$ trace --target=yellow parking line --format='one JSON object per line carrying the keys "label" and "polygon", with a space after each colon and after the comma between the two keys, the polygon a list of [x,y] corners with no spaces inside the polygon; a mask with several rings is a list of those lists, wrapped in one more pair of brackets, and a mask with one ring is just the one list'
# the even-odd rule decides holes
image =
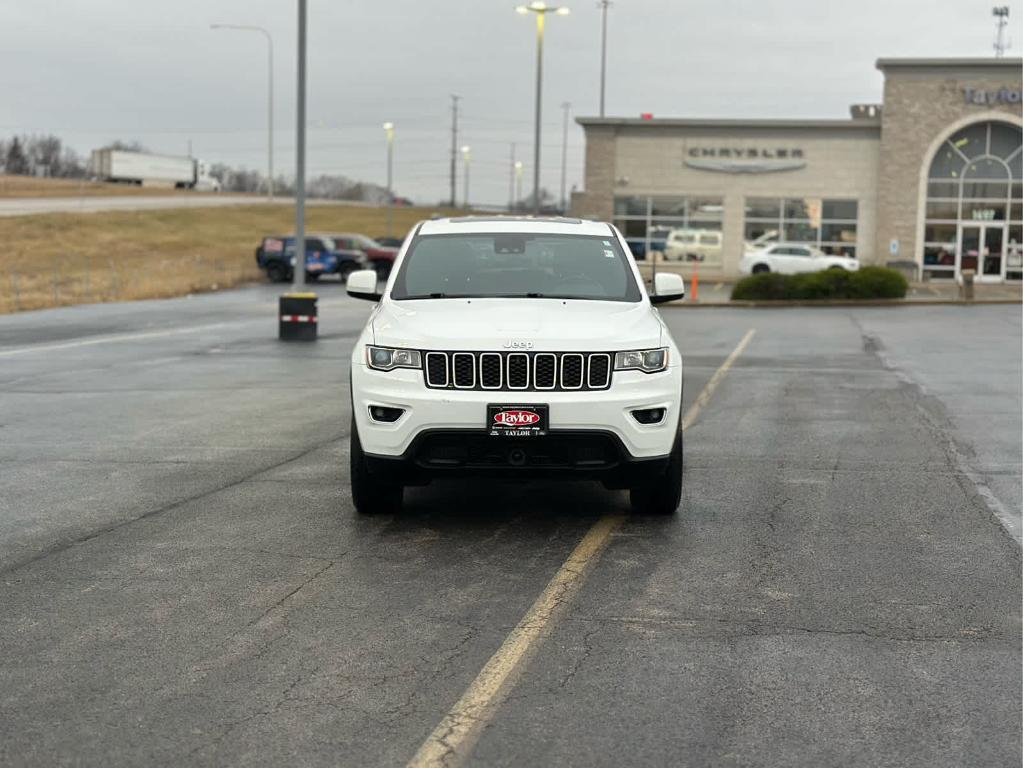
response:
{"label": "yellow parking line", "polygon": [[[544,635],[559,613],[564,610],[581,588],[587,575],[607,545],[611,536],[623,523],[625,517],[617,513],[602,517],[592,526],[521,620],[490,659],[457,702],[424,742],[408,764],[408,768],[451,768],[462,764],[469,755],[485,725],[491,720],[495,710],[510,690]],[[751,329],[714,374],[683,418],[683,428],[689,427],[707,404],[726,373],[754,336],[756,329]]]}
{"label": "yellow parking line", "polygon": [[750,329],[731,353],[715,372],[693,404],[686,413],[682,422],[683,430],[689,428],[707,404],[720,383],[737,358],[741,355],[756,333],[756,329]]}

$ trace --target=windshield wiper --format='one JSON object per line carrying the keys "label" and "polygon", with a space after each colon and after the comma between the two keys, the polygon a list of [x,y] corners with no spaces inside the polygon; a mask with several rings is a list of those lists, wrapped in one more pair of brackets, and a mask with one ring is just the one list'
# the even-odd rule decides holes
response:
{"label": "windshield wiper", "polygon": [[431,299],[474,298],[476,297],[466,294],[449,294],[441,292],[433,292],[428,294],[408,295],[395,300],[408,300]]}

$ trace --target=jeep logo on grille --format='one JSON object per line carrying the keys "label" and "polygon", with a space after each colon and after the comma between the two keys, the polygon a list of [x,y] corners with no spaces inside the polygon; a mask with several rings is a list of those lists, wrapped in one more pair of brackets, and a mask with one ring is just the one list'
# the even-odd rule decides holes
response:
{"label": "jeep logo on grille", "polygon": [[534,345],[533,341],[519,341],[509,340],[504,343],[504,348],[509,349],[528,350],[533,349]]}
{"label": "jeep logo on grille", "polygon": [[498,412],[494,416],[494,422],[500,424],[507,426],[529,426],[540,422],[540,416],[535,412],[516,410]]}

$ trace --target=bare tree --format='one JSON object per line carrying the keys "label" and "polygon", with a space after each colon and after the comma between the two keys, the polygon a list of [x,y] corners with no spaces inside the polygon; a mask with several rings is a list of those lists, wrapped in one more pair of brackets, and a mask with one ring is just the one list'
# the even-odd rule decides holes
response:
{"label": "bare tree", "polygon": [[30,173],[29,163],[18,137],[14,137],[8,146],[4,162],[5,172],[14,175],[26,175]]}

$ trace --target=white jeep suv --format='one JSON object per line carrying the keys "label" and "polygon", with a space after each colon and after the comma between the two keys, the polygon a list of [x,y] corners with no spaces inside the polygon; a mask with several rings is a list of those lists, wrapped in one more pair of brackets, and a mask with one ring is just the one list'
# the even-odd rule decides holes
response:
{"label": "white jeep suv", "polygon": [[682,482],[682,360],[666,326],[652,304],[684,297],[684,283],[678,274],[657,274],[654,296],[649,296],[622,234],[610,224],[562,218],[468,217],[421,222],[406,239],[382,294],[372,269],[351,274],[347,286],[349,295],[378,302],[354,347],[351,369],[351,482],[354,505],[362,513],[398,511],[405,486],[424,484],[440,476],[557,477],[601,480],[608,488],[629,489],[634,510],[670,514],[679,506]]}

